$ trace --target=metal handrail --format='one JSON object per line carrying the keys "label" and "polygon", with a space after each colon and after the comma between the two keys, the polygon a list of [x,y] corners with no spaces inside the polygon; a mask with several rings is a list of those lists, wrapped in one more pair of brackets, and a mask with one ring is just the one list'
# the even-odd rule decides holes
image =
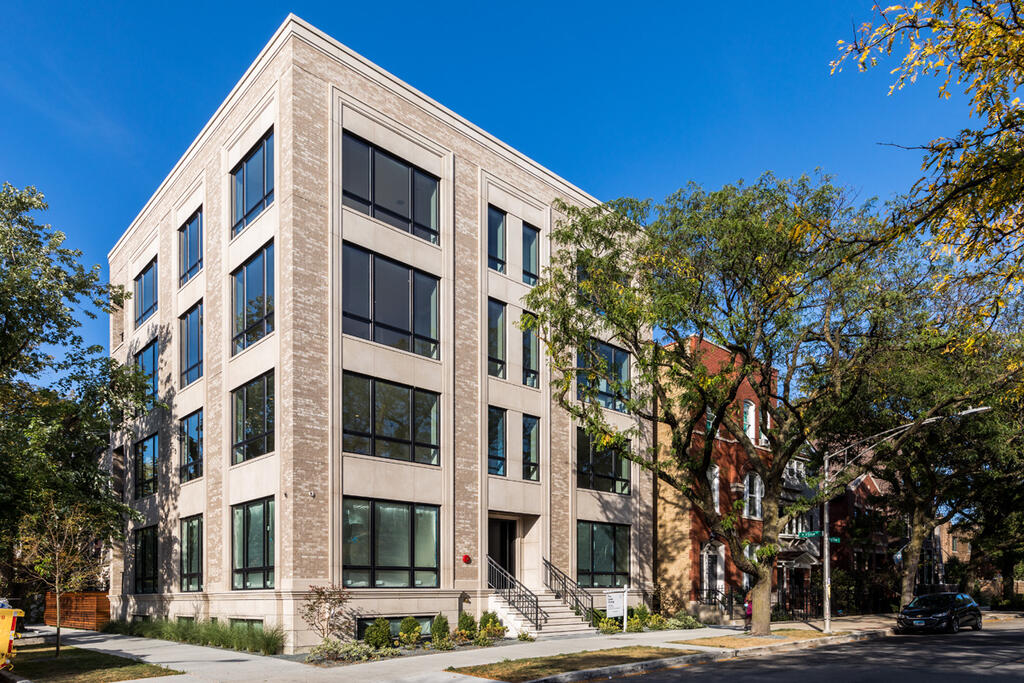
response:
{"label": "metal handrail", "polygon": [[510,606],[518,611],[537,631],[541,630],[541,612],[538,597],[523,584],[501,567],[492,557],[488,556],[488,586],[496,591]]}
{"label": "metal handrail", "polygon": [[588,592],[582,589],[577,583],[547,560],[543,558],[544,576],[544,585],[555,593],[567,607],[571,608],[578,615],[583,617],[592,627],[595,623],[596,617],[593,606],[593,596]]}
{"label": "metal handrail", "polygon": [[698,590],[698,602],[703,605],[716,606],[722,611],[730,615],[732,614],[734,606],[739,602],[737,599],[738,595],[735,589],[731,589],[727,592],[714,588],[702,588]]}

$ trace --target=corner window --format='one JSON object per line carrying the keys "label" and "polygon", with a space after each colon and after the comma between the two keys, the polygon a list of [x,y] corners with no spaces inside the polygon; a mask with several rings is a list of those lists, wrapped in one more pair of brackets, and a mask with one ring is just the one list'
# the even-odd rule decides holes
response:
{"label": "corner window", "polygon": [[592,340],[590,351],[578,353],[578,372],[577,376],[578,398],[582,400],[593,396],[602,407],[622,412],[626,411],[625,401],[628,400],[628,392],[630,377],[630,354],[622,349],[600,341]]}
{"label": "corner window", "polygon": [[237,464],[274,451],[274,374],[272,370],[235,389],[232,393],[233,419],[232,444],[232,464]]}
{"label": "corner window", "polygon": [[744,480],[744,503],[743,516],[748,518],[757,519],[762,519],[762,501],[764,493],[763,483],[760,477],[755,473],[752,472],[747,474]]}
{"label": "corner window", "polygon": [[180,348],[181,386],[185,387],[203,376],[203,303],[200,301],[180,317]]}
{"label": "corner window", "polygon": [[182,483],[201,477],[203,473],[203,410],[200,409],[179,420],[179,448],[181,456],[181,463],[179,473]]}
{"label": "corner window", "polygon": [[629,586],[630,526],[583,521],[577,521],[577,581],[581,587],[607,588]]}
{"label": "corner window", "polygon": [[494,207],[488,205],[488,243],[488,267],[500,273],[504,273],[506,264],[505,257],[505,235],[506,213]]}
{"label": "corner window", "polygon": [[433,276],[350,244],[344,244],[343,249],[342,282],[343,310],[343,332],[402,350],[435,359],[439,358],[439,279]]}
{"label": "corner window", "polygon": [[577,486],[580,488],[625,495],[630,495],[630,467],[631,461],[620,453],[608,448],[595,446],[590,437],[583,428],[577,427]]}
{"label": "corner window", "polygon": [[524,222],[522,230],[522,278],[523,282],[531,286],[537,284],[539,276],[539,250],[540,242],[539,237],[540,231],[536,228]]}
{"label": "corner window", "polygon": [[148,394],[146,406],[147,409],[153,409],[158,396],[158,341],[155,339],[148,344],[135,354],[135,363],[140,372],[144,375],[147,380],[148,386]]}
{"label": "corner window", "polygon": [[348,588],[436,588],[439,584],[439,506],[346,497],[343,502],[343,585]]}
{"label": "corner window", "polygon": [[500,378],[506,378],[506,350],[505,317],[506,307],[504,303],[493,299],[488,299],[488,325],[487,336],[488,350],[488,374]]}
{"label": "corner window", "polygon": [[183,285],[199,272],[202,268],[203,260],[202,221],[202,209],[200,208],[178,229],[179,273],[179,286]]}
{"label": "corner window", "polygon": [[343,451],[433,465],[439,465],[440,396],[436,393],[348,372],[343,374]]}
{"label": "corner window", "polygon": [[489,405],[488,410],[488,473],[494,475],[505,476],[506,472],[506,410]]}
{"label": "corner window", "polygon": [[158,303],[158,276],[157,259],[154,258],[134,280],[134,294],[135,326],[139,326],[155,313]]}
{"label": "corner window", "polygon": [[134,497],[138,499],[156,493],[158,486],[158,434],[154,434],[135,443],[134,448]]}
{"label": "corner window", "polygon": [[274,330],[274,250],[273,243],[268,243],[232,273],[233,287],[232,356],[261,339]]}
{"label": "corner window", "polygon": [[232,589],[273,589],[274,583],[274,497],[268,498],[232,506]]}
{"label": "corner window", "polygon": [[203,520],[202,515],[196,515],[180,520],[180,542],[181,546],[180,565],[180,591],[185,592],[197,592],[202,590],[203,584],[202,564],[203,534]]}
{"label": "corner window", "polygon": [[149,594],[158,592],[158,550],[157,527],[156,525],[134,530],[133,536],[134,568],[134,594]]}
{"label": "corner window", "polygon": [[434,244],[439,243],[438,196],[439,179],[434,176],[345,131],[342,142],[342,200],[344,205],[385,222]]}
{"label": "corner window", "polygon": [[522,449],[523,479],[529,481],[538,481],[540,470],[540,418],[528,415],[523,415],[522,424]]}
{"label": "corner window", "polygon": [[[523,330],[522,336],[523,352],[523,377],[522,381],[524,385],[535,388],[539,387],[539,375],[540,355],[539,338],[535,329],[529,328]],[[533,313],[523,312],[522,319],[533,319]]]}
{"label": "corner window", "polygon": [[274,199],[274,137],[272,128],[248,153],[232,172],[232,237],[238,234],[250,223],[261,214],[263,210],[272,204]]}

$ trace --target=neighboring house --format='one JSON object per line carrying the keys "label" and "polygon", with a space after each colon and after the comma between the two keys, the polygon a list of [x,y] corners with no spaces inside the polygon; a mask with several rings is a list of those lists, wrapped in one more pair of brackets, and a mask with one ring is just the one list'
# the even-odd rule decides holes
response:
{"label": "neighboring house", "polygon": [[[198,617],[282,625],[289,653],[314,641],[297,614],[310,584],[335,583],[349,588],[360,623],[378,616],[396,619],[498,609],[514,623],[524,615],[498,598],[489,586],[510,581],[545,598],[549,613],[558,611],[547,588],[555,569],[595,591],[628,585],[636,596],[651,589],[653,486],[650,475],[620,456],[596,450],[554,401],[537,339],[520,331],[521,301],[547,262],[555,199],[590,206],[598,201],[314,28],[290,15],[108,254],[111,280],[134,293],[126,309],[111,315],[111,355],[136,364],[152,377],[152,408],[112,442],[111,466],[126,498],[144,517],[130,525],[127,547],[113,551],[110,594],[113,617]],[[608,347],[618,373],[630,372],[629,356]],[[622,426],[632,423],[610,399],[609,415]]]}

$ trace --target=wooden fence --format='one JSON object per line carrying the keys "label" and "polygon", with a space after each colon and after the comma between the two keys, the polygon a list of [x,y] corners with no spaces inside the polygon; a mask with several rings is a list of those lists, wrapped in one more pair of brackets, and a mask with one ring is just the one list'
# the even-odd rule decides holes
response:
{"label": "wooden fence", "polygon": [[[77,592],[63,594],[61,598],[61,625],[66,627],[98,630],[110,620],[110,605],[106,592]],[[51,626],[56,626],[56,597],[54,593],[48,592],[45,600],[44,623]]]}

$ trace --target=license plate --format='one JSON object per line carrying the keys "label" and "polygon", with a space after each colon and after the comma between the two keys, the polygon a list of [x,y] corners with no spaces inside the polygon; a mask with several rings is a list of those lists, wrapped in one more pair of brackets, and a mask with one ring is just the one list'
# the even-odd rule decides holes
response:
{"label": "license plate", "polygon": [[915,626],[923,626],[925,623],[925,621],[923,620],[916,620],[913,622]]}

